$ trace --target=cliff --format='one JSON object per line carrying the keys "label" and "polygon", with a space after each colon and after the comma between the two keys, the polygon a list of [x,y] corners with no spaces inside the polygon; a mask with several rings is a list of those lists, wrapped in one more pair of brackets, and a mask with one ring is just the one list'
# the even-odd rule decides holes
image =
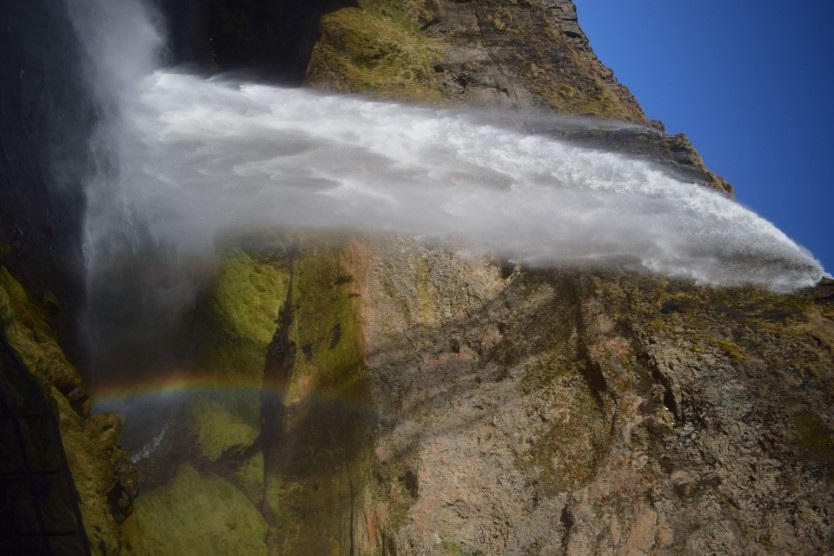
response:
{"label": "cliff", "polygon": [[83,79],[83,55],[62,3],[35,0],[23,3],[3,3],[0,33],[0,78],[4,83],[0,97],[0,410],[2,417],[3,454],[0,458],[0,553],[43,553],[80,554],[91,548],[96,553],[114,553],[124,544],[118,526],[131,509],[131,499],[136,489],[135,474],[120,447],[121,419],[115,414],[90,415],[88,396],[77,368],[70,363],[64,351],[79,359],[77,317],[83,303],[82,223],[85,203],[83,185],[92,164],[88,141],[95,124],[96,106]]}
{"label": "cliff", "polygon": [[3,6],[3,27],[0,33],[0,78],[5,83],[0,99],[0,254],[4,257],[3,264],[25,282],[33,297],[56,296],[64,301],[62,310],[55,321],[62,340],[69,345],[74,343],[76,335],[72,328],[72,316],[82,305],[82,273],[81,225],[84,209],[83,181],[90,165],[88,140],[93,128],[95,108],[81,76],[82,62],[80,50],[63,7],[53,2],[34,1],[25,3],[9,3]]}
{"label": "cliff", "polygon": [[0,397],[3,415],[2,430],[5,454],[2,463],[2,502],[4,509],[2,547],[10,553],[28,553],[52,550],[62,554],[84,554],[85,546],[98,554],[118,553],[124,545],[119,525],[132,510],[132,500],[137,488],[135,472],[127,456],[120,448],[121,420],[118,415],[103,413],[91,416],[88,397],[77,370],[66,358],[48,321],[48,307],[30,296],[2,263],[0,258]]}
{"label": "cliff", "polygon": [[[345,8],[328,13],[321,19],[321,36],[313,48],[305,82],[310,86],[331,91],[369,94],[376,97],[473,106],[499,106],[506,109],[537,109],[620,120],[653,126],[663,132],[662,123],[648,120],[629,90],[617,81],[612,71],[598,61],[577,21],[577,10],[570,0],[492,1],[409,1],[365,0],[356,8]],[[732,189],[724,180],[710,172],[684,135],[662,136],[648,143],[618,140],[591,131],[588,136],[573,135],[571,139],[624,148],[630,152],[651,153],[658,162],[675,167],[718,189],[732,194]]]}
{"label": "cliff", "polygon": [[[834,343],[834,282],[788,296],[748,288],[721,289],[615,270],[525,268],[493,257],[466,255],[466,246],[389,235],[285,230],[234,231],[217,240],[218,271],[199,296],[188,334],[197,356],[187,371],[194,388],[166,429],[164,441],[139,467],[140,492],[128,517],[134,480],[113,440],[119,425],[111,416],[89,417],[83,404],[70,400],[81,381],[59,351],[39,307],[8,274],[0,294],[0,318],[24,359],[59,409],[61,432],[95,549],[105,553],[392,554],[743,554],[826,553],[832,544]],[[257,74],[326,90],[452,106],[496,106],[615,118],[652,126],[658,133],[566,132],[573,141],[604,145],[649,158],[731,195],[731,187],[709,171],[684,136],[667,136],[657,122],[647,122],[636,100],[595,57],[568,0],[360,0],[356,2],[214,2],[161,4],[172,20],[172,58],[222,70],[250,64]]]}
{"label": "cliff", "polygon": [[[257,385],[261,399],[195,401],[177,438],[195,449],[158,452],[149,466],[172,460],[201,469],[202,482],[221,481],[247,497],[234,502],[247,508],[241,540],[271,554],[513,554],[824,553],[831,543],[833,449],[831,403],[834,343],[832,283],[787,297],[750,288],[716,289],[656,277],[584,269],[534,270],[493,259],[464,256],[460,245],[422,243],[399,237],[286,230],[229,236],[218,251],[226,261],[205,298],[199,333],[212,341],[201,351],[212,382]],[[636,100],[594,56],[569,1],[363,1],[324,13],[304,82],[319,89],[438,104],[515,107],[617,118],[648,124]],[[704,184],[731,193],[728,184],[708,171],[685,137],[659,134],[628,138],[590,134],[570,139],[616,145],[699,177]],[[183,529],[162,525],[176,517],[181,501],[166,509],[158,499],[187,500],[181,469],[137,502],[135,542],[167,546],[182,542]],[[192,525],[186,530],[191,540],[222,533]]]}

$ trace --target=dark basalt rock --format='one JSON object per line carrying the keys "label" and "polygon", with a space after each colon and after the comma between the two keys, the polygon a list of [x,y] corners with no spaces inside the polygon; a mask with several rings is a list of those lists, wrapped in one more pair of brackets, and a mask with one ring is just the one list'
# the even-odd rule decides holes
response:
{"label": "dark basalt rock", "polygon": [[169,62],[176,64],[192,64],[208,72],[247,71],[261,78],[299,85],[304,78],[312,49],[318,37],[319,19],[323,14],[336,8],[356,4],[349,0],[251,0],[247,2],[232,0],[159,0],[159,8],[165,16],[168,27]]}
{"label": "dark basalt rock", "polygon": [[[26,285],[31,295],[41,298],[48,291],[62,301],[58,321],[59,334],[67,341],[73,337],[71,318],[82,299],[81,290],[82,257],[81,248],[81,227],[84,205],[83,183],[88,171],[89,158],[88,139],[94,125],[95,107],[81,75],[81,48],[73,34],[63,3],[49,0],[33,0],[24,2],[3,2],[0,24],[0,130],[0,258]],[[65,343],[71,349],[73,340]]]}

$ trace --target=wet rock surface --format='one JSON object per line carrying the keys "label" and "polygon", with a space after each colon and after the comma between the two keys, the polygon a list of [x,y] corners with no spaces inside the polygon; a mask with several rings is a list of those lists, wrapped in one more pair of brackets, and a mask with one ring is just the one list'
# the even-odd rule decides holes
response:
{"label": "wet rock surface", "polygon": [[0,20],[0,78],[4,84],[0,103],[0,260],[26,285],[32,296],[39,298],[48,293],[62,302],[55,306],[55,325],[66,348],[75,348],[78,335],[73,329],[75,312],[81,307],[83,270],[81,242],[84,205],[83,183],[88,175],[91,158],[87,142],[94,126],[95,103],[82,75],[83,61],[82,50],[63,5],[55,2],[35,0],[26,3],[5,2]]}

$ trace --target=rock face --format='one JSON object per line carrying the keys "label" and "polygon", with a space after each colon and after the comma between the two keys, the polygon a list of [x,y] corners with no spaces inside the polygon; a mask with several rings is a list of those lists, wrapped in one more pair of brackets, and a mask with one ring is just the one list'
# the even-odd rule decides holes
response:
{"label": "rock face", "polygon": [[[715,291],[661,280],[614,274],[507,272],[489,261],[463,261],[444,250],[425,249],[392,239],[375,248],[365,314],[369,339],[368,376],[380,416],[374,463],[381,480],[371,489],[367,529],[386,532],[367,539],[381,549],[386,533],[399,553],[570,554],[639,553],[795,553],[824,551],[833,533],[825,517],[831,510],[831,437],[828,423],[832,374],[831,302],[816,302],[812,292],[791,299],[749,290]],[[415,477],[410,492],[403,481],[405,474]],[[390,510],[399,503],[406,510],[398,515]]]}
{"label": "rock face", "polygon": [[280,81],[286,84],[298,84],[303,81],[310,55],[317,36],[319,19],[326,12],[351,3],[347,0],[252,0],[241,2],[233,0],[159,0],[156,4],[164,15],[169,39],[165,53],[170,63],[191,65],[208,72],[245,71],[263,78]]}
{"label": "rock face", "polygon": [[401,82],[420,83],[434,90],[438,96],[471,105],[551,108],[565,113],[594,115],[644,123],[645,116],[634,98],[594,56],[576,20],[576,10],[571,2],[536,0],[525,2],[482,1],[474,2],[409,0],[401,2],[373,0],[360,3],[360,8],[349,8],[332,12],[323,18],[321,39],[314,48],[307,80],[312,85],[349,92],[379,92],[398,97],[396,84],[385,78],[380,91],[375,90],[374,74],[381,76],[388,70],[399,70],[395,78]]}
{"label": "rock face", "polygon": [[[249,498],[243,516],[260,507],[268,533],[262,549],[269,554],[581,554],[822,553],[830,546],[834,449],[830,428],[834,341],[831,282],[792,297],[750,289],[719,290],[645,276],[572,270],[534,271],[461,255],[462,245],[424,245],[407,238],[384,236],[338,236],[291,231],[237,239],[229,258],[240,259],[241,250],[287,277],[276,281],[286,287],[273,341],[263,352],[263,361],[281,362],[283,379],[262,378],[261,401],[277,386],[279,409],[260,412],[259,434],[207,457],[196,457],[186,446],[202,438],[194,432],[183,434],[176,449],[156,455],[159,460],[197,466],[207,481],[221,480]],[[176,522],[179,504],[161,505],[159,500],[180,488],[181,472],[136,500],[138,522],[153,502],[156,522]],[[160,530],[145,523],[144,535],[175,545],[182,528]],[[239,397],[217,397],[214,415],[241,411]],[[218,439],[237,424],[214,429]],[[209,511],[211,491],[199,490]],[[247,521],[234,531],[259,530]],[[198,537],[216,533],[198,526]],[[238,346],[250,335],[228,339]]]}
{"label": "rock face", "polygon": [[[4,507],[15,509],[3,517],[3,548],[11,553],[50,552],[69,554],[84,554],[85,544],[95,554],[117,554],[125,547],[119,525],[131,513],[133,496],[137,493],[136,472],[121,447],[121,418],[114,414],[90,415],[89,402],[78,371],[67,361],[47,320],[48,307],[31,297],[4,266],[0,266],[0,398],[3,414],[2,431],[4,447],[2,489]],[[46,546],[35,544],[41,532],[60,534],[44,538]],[[43,515],[42,523],[37,517],[39,510]],[[34,489],[31,497],[27,487]]]}
{"label": "rock face", "polygon": [[[343,270],[305,278],[308,300],[294,305],[293,328],[302,335],[312,327],[316,342],[299,341],[283,419],[264,426],[280,426],[284,440],[279,449],[283,463],[264,475],[276,488],[264,490],[276,553],[481,554],[824,553],[832,543],[832,394],[834,334],[830,296],[821,289],[788,297],[748,289],[716,290],[663,279],[582,270],[534,271],[461,256],[459,246],[428,246],[397,237],[352,237],[336,245],[306,236],[296,265],[316,261],[318,244]],[[320,88],[442,103],[534,107],[646,122],[636,101],[593,56],[569,2],[413,2],[368,1],[324,15],[308,71],[307,83]],[[704,183],[729,192],[727,184],[708,172],[686,139],[658,134],[641,152],[702,174]],[[318,355],[339,345],[338,329],[345,325],[342,304],[355,295],[364,356],[338,371]],[[314,315],[331,314],[326,327],[304,310],[313,298],[319,300]],[[351,406],[361,405],[362,411],[348,411],[339,394],[347,389]],[[319,414],[321,397],[335,401]]]}
{"label": "rock face", "polygon": [[[21,288],[6,280],[0,305],[5,334],[15,334],[61,410],[62,434],[76,474],[85,521],[101,552],[305,554],[824,554],[834,543],[834,442],[834,283],[787,297],[747,288],[719,290],[648,276],[581,269],[534,270],[467,254],[464,245],[423,243],[405,237],[280,230],[233,234],[218,241],[219,271],[198,300],[191,341],[199,355],[188,372],[195,391],[185,398],[157,451],[140,465],[141,492],[129,517],[132,477],[113,441],[119,429],[112,417],[89,417],[69,401],[80,379],[59,353]],[[360,0],[352,5],[311,3],[321,33],[299,35],[311,45],[305,79],[311,87],[452,105],[501,106],[618,118],[649,126],[636,100],[593,55],[569,0]],[[550,129],[578,141],[603,144],[655,159],[729,193],[729,186],[708,170],[684,136],[666,136],[654,124],[630,135]],[[246,19],[302,4],[266,0],[238,3],[216,0],[205,14],[236,13],[221,21],[229,49],[272,27]],[[233,65],[250,54],[243,46],[223,62]],[[202,28],[195,23],[195,51],[205,47]]]}
{"label": "rock face", "polygon": [[81,76],[82,55],[63,5],[58,2],[35,0],[23,3],[4,3],[0,31],[0,78],[4,84],[0,100],[0,253],[4,258],[3,263],[25,282],[32,295],[40,297],[47,292],[64,300],[62,318],[57,321],[62,339],[73,340],[71,316],[82,305],[81,281],[82,277],[81,228],[84,206],[82,183],[90,164],[87,142],[94,124],[94,106]]}
{"label": "rock face", "polygon": [[330,12],[321,19],[321,36],[312,51],[306,82],[313,87],[335,91],[428,102],[543,110],[621,120],[646,125],[658,131],[639,138],[584,131],[571,134],[570,139],[644,154],[726,193],[733,194],[730,184],[710,172],[684,135],[666,136],[661,123],[648,120],[630,91],[617,81],[612,71],[598,61],[577,21],[576,8],[570,0],[486,1],[430,0],[364,0],[358,8],[346,8]]}

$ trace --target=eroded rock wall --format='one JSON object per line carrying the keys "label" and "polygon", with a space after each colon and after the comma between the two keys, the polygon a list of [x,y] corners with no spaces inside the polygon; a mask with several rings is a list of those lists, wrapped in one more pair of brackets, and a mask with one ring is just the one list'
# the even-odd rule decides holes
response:
{"label": "eroded rock wall", "polygon": [[[258,508],[264,522],[234,530],[261,533],[263,553],[414,554],[578,554],[825,553],[834,533],[828,518],[834,508],[831,396],[834,391],[834,302],[831,283],[789,297],[747,288],[719,290],[684,282],[611,271],[529,269],[467,254],[464,245],[428,244],[391,235],[329,235],[283,231],[272,256],[259,252],[292,274],[269,349],[291,354],[287,382],[273,385],[264,374],[261,394],[280,393],[280,412],[261,412],[257,435],[229,443],[208,461],[185,446],[205,441],[194,427],[182,435],[175,451],[156,455],[160,458],[192,458],[187,464],[200,470],[203,482],[222,480],[255,521]],[[157,501],[176,492],[177,500],[188,500],[179,472],[148,494],[156,519],[169,525],[180,505],[164,506]],[[209,521],[193,520],[188,530],[199,537],[218,534]],[[213,415],[237,411],[239,399],[219,397]],[[213,438],[228,438],[234,420],[222,425],[213,420]],[[213,491],[199,487],[208,512]],[[169,528],[172,543],[183,529]],[[140,495],[137,519],[145,515]]]}
{"label": "eroded rock wall", "polygon": [[743,289],[717,291],[684,283],[616,273],[505,271],[495,262],[463,259],[446,249],[427,249],[402,240],[386,240],[376,249],[365,313],[368,325],[369,379],[380,418],[374,461],[380,481],[372,487],[365,531],[377,549],[395,545],[398,553],[479,554],[824,553],[834,534],[826,518],[832,512],[830,405],[834,374],[832,304],[820,290],[790,297]]}
{"label": "eroded rock wall", "polygon": [[[5,340],[0,352],[0,392],[3,398],[4,423],[3,494],[5,507],[15,508],[9,523],[4,516],[3,542],[13,543],[16,535],[28,533],[37,535],[40,530],[59,534],[48,538],[49,545],[56,553],[77,554],[84,551],[79,530],[85,530],[93,554],[126,554],[126,546],[120,532],[120,525],[130,513],[137,488],[135,469],[121,447],[121,417],[105,413],[91,416],[88,399],[78,371],[66,358],[48,321],[49,307],[32,298],[4,266],[0,265],[0,332]],[[14,440],[10,432],[13,420],[21,428],[23,441]],[[39,502],[32,504],[26,485],[41,485],[36,491]],[[73,513],[73,507],[79,507],[83,525],[78,523]],[[43,516],[43,525],[39,526],[35,516],[38,505]],[[67,466],[72,477],[64,477]]]}
{"label": "eroded rock wall", "polygon": [[[582,269],[536,270],[469,254],[463,245],[421,243],[409,238],[283,231],[236,239],[221,247],[219,274],[201,299],[194,325],[199,356],[194,377],[225,386],[220,395],[202,392],[187,401],[158,451],[142,465],[143,491],[121,532],[138,553],[230,552],[286,554],[510,554],[825,553],[832,544],[832,412],[834,333],[831,284],[789,297],[748,289],[718,290],[658,278]],[[317,88],[433,103],[534,108],[647,122],[638,104],[593,55],[568,1],[475,2],[367,0],[326,13],[307,73],[307,82]],[[728,186],[710,174],[686,139],[660,135],[647,154],[702,172],[704,182],[729,192]],[[89,430],[112,436],[104,423]]]}

